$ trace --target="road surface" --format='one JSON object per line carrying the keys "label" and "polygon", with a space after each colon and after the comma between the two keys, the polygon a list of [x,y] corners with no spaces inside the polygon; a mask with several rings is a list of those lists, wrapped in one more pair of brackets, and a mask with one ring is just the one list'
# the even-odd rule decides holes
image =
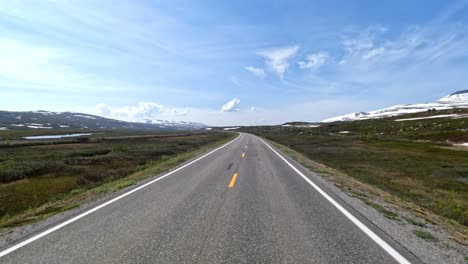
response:
{"label": "road surface", "polygon": [[168,175],[161,175],[144,185],[139,185],[131,191],[93,209],[66,220],[59,226],[51,226],[0,251],[0,263],[230,263],[406,263],[414,261],[411,255],[319,184],[314,183],[311,173],[255,136],[242,133],[236,140],[193,161]]}

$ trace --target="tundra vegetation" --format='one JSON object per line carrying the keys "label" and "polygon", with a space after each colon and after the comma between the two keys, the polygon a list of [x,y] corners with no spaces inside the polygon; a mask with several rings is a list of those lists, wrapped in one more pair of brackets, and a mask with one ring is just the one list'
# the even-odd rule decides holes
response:
{"label": "tundra vegetation", "polygon": [[[165,171],[197,155],[211,147],[227,141],[236,135],[232,133],[216,132],[182,132],[172,133],[168,132],[130,131],[103,131],[86,137],[45,140],[21,140],[22,136],[37,135],[37,131],[9,131],[0,131],[0,137],[4,138],[0,143],[0,228],[15,226],[36,221],[51,215],[77,207],[81,204],[90,201],[103,194],[121,189],[134,184],[139,180]],[[46,131],[47,134],[73,133],[75,131]]]}
{"label": "tundra vegetation", "polygon": [[[468,147],[457,145],[468,142],[468,109],[452,109],[454,110],[433,111],[387,118],[345,122],[323,123],[316,127],[306,123],[294,123],[284,126],[245,127],[244,131],[256,134],[290,148],[311,159],[334,169],[361,182],[375,186],[388,193],[415,204],[449,220],[468,227]],[[452,114],[456,117],[396,121],[402,119]]]}

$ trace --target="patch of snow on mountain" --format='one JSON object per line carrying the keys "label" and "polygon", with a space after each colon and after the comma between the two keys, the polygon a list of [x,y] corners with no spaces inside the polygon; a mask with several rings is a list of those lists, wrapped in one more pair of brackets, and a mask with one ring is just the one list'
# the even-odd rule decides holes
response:
{"label": "patch of snow on mountain", "polygon": [[85,115],[76,114],[73,116],[77,117],[81,117],[84,118],[91,119],[95,120],[96,118],[96,117]]}
{"label": "patch of snow on mountain", "polygon": [[32,111],[32,113],[38,113],[44,115],[54,115],[58,114],[57,112],[53,112],[41,110],[37,110],[39,111]]}
{"label": "patch of snow on mountain", "polygon": [[412,113],[424,112],[430,110],[430,109],[443,110],[458,108],[468,108],[468,90],[464,90],[449,95],[438,100],[438,101],[431,103],[409,104],[401,105],[397,105],[387,108],[373,111],[353,113],[339,116],[327,119],[322,121],[323,122],[347,121],[362,120],[367,119],[389,117]]}
{"label": "patch of snow on mountain", "polygon": [[54,127],[47,127],[39,126],[29,125],[26,127],[30,128],[41,129],[51,129]]}
{"label": "patch of snow on mountain", "polygon": [[410,121],[414,120],[431,119],[440,118],[451,117],[455,117],[464,116],[466,115],[449,114],[445,115],[438,115],[434,116],[420,117],[413,118],[399,119],[394,120],[398,122],[403,121]]}
{"label": "patch of snow on mountain", "polygon": [[452,94],[442,98],[437,101],[439,103],[465,103],[465,105],[468,101],[468,90],[464,90],[462,91],[456,92]]}
{"label": "patch of snow on mountain", "polygon": [[207,126],[206,125],[199,123],[183,121],[173,121],[154,119],[144,119],[136,122],[140,123],[151,124],[159,125],[161,127],[180,128],[199,129],[204,128]]}
{"label": "patch of snow on mountain", "polygon": [[231,130],[235,130],[241,128],[239,127],[230,127],[222,129],[226,131]]}

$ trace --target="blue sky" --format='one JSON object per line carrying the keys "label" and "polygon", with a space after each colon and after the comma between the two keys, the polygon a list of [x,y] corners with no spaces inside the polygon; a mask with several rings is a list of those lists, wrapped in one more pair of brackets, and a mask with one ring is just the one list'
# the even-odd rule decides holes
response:
{"label": "blue sky", "polygon": [[430,102],[457,90],[468,89],[468,1],[362,1],[130,1],[85,0],[23,1],[3,1],[0,7],[0,101],[2,110],[29,110],[78,111],[129,120],[136,120],[144,118],[193,121],[214,125],[276,124],[293,120],[316,121],[351,112],[372,110],[402,103]]}

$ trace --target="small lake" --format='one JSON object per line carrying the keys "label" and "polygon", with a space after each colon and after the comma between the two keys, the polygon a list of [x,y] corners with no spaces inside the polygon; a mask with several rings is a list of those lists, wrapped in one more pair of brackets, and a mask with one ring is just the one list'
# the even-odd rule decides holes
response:
{"label": "small lake", "polygon": [[88,136],[94,134],[92,133],[77,133],[73,134],[55,135],[31,136],[23,137],[23,139],[53,139],[66,138],[84,136]]}

